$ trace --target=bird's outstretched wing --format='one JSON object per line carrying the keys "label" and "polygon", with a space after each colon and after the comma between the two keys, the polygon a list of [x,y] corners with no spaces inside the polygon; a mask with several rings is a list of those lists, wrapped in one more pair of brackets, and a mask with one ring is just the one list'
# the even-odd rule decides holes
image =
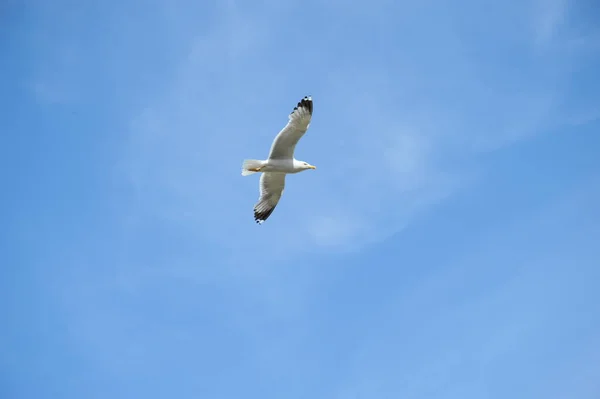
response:
{"label": "bird's outstretched wing", "polygon": [[257,223],[261,224],[272,214],[280,199],[284,189],[286,173],[278,173],[264,172],[261,176],[259,185],[260,197],[254,208],[254,218]]}
{"label": "bird's outstretched wing", "polygon": [[313,111],[313,102],[311,96],[305,96],[297,105],[290,114],[288,122],[284,128],[280,131],[273,141],[268,159],[292,159],[296,145],[302,136],[305,134],[309,127]]}

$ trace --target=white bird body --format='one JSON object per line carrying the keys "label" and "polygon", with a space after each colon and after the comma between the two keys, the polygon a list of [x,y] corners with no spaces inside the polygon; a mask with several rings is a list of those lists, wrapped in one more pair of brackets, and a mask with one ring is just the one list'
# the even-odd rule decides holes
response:
{"label": "white bird body", "polygon": [[298,173],[310,169],[316,169],[316,167],[303,161],[295,160],[294,155],[295,146],[308,129],[312,117],[313,105],[311,97],[307,96],[302,99],[290,114],[288,122],[275,138],[271,147],[268,159],[264,160],[250,159],[244,160],[242,168],[242,175],[246,176],[256,173],[262,173],[260,180],[260,197],[254,208],[254,217],[257,223],[261,224],[271,215],[278,203],[284,190],[286,175]]}
{"label": "white bird body", "polygon": [[294,159],[290,160],[280,159],[269,159],[265,160],[246,160],[244,164],[242,175],[246,176],[257,172],[248,169],[260,169],[260,172],[264,173],[268,172],[273,173],[293,174],[310,169],[308,163]]}

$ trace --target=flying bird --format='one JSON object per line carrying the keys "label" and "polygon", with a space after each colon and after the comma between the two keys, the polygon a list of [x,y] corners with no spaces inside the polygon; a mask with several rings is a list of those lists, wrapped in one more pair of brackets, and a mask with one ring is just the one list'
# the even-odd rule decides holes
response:
{"label": "flying bird", "polygon": [[310,169],[316,169],[316,167],[306,162],[294,159],[294,151],[297,143],[306,132],[309,127],[313,110],[313,102],[311,96],[305,96],[296,106],[289,115],[287,124],[278,134],[273,141],[268,158],[265,160],[247,159],[243,161],[242,170],[242,177],[261,172],[259,187],[260,197],[254,207],[254,220],[261,225],[273,212],[283,194],[286,175],[298,173]]}

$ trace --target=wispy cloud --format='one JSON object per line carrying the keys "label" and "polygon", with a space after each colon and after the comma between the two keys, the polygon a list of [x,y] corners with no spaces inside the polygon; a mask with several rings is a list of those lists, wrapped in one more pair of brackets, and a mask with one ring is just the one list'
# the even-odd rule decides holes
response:
{"label": "wispy cloud", "polygon": [[[187,56],[181,59],[174,78],[161,99],[150,99],[146,109],[134,119],[128,156],[140,208],[187,225],[207,239],[236,250],[252,251],[255,226],[251,222],[251,209],[258,193],[256,179],[240,177],[235,173],[242,158],[265,156],[272,139],[284,123],[290,107],[304,94],[314,94],[315,114],[311,129],[297,148],[297,157],[319,165],[317,172],[290,177],[284,197],[267,228],[274,248],[307,250],[306,235],[319,248],[355,249],[399,231],[416,213],[445,198],[473,176],[451,166],[451,162],[478,151],[499,149],[545,130],[559,92],[544,87],[544,78],[524,91],[520,83],[532,78],[529,73],[504,76],[504,82],[485,58],[464,54],[476,43],[450,30],[439,45],[446,46],[444,54],[452,68],[428,66],[429,72],[418,72],[424,60],[397,60],[398,70],[381,69],[355,58],[338,60],[316,41],[295,59],[288,51],[271,59],[267,52],[278,54],[277,28],[268,26],[257,10],[250,11],[230,2],[219,11],[219,23],[191,34]],[[308,64],[312,71],[297,82],[275,67],[282,62]],[[280,21],[292,18],[287,9],[270,10]],[[452,82],[456,75],[469,76],[470,82],[458,88]],[[311,92],[311,78],[321,82],[319,93]],[[328,68],[319,67],[319,58],[310,55],[321,56],[330,61]],[[436,89],[427,82],[433,72],[440,84]],[[537,70],[535,61],[526,61],[532,74]],[[460,89],[464,92],[459,101],[452,101]],[[289,73],[301,73],[300,69],[290,68]],[[428,62],[440,62],[434,57]]]}
{"label": "wispy cloud", "polygon": [[[369,315],[369,329],[344,369],[346,377],[334,396],[342,398],[369,395],[416,397],[427,395],[450,397],[481,397],[488,394],[495,369],[510,364],[529,348],[551,345],[563,339],[547,329],[547,325],[571,318],[570,312],[561,305],[561,297],[553,294],[567,286],[586,291],[592,287],[576,273],[571,273],[569,259],[562,258],[565,227],[579,218],[576,209],[598,196],[598,191],[590,185],[594,180],[583,182],[559,199],[549,201],[537,212],[478,238],[471,244],[474,250],[459,259],[447,259],[444,267],[425,276],[390,298],[389,302]],[[500,238],[506,248],[519,245],[531,236],[535,236],[516,259],[514,253],[497,247]],[[542,389],[527,386],[523,388],[533,396],[543,393],[559,398],[561,393],[547,391],[542,383]],[[589,395],[592,379],[588,373],[581,381],[585,395]],[[577,367],[588,372],[588,362],[577,359]],[[567,392],[575,392],[580,389],[569,382],[564,384]],[[538,375],[532,371],[529,376],[510,376],[515,380],[534,378]],[[498,388],[491,397],[502,397],[507,387]],[[531,250],[532,246],[554,249],[541,253]],[[561,375],[580,375],[561,368]],[[541,237],[538,233],[542,228],[550,233]],[[585,268],[586,260],[577,268]]]}
{"label": "wispy cloud", "polygon": [[[119,3],[11,2],[26,24],[11,18],[7,26],[15,31],[0,43],[10,61],[3,87],[19,88],[5,97],[3,131],[10,132],[5,172],[11,191],[4,201],[7,263],[20,267],[3,269],[0,312],[8,327],[0,344],[1,372],[15,396],[39,397],[48,391],[62,397],[104,396],[249,397],[513,397],[516,392],[528,397],[593,397],[596,354],[588,351],[598,337],[597,287],[598,185],[595,129],[598,117],[596,27],[584,28],[576,4],[557,2],[354,2],[202,2],[187,0],[132,0]],[[307,93],[314,97],[315,111],[310,130],[297,147],[297,157],[319,166],[317,170],[290,176],[283,200],[267,223],[256,226],[251,209],[258,196],[258,176],[240,177],[242,159],[264,157],[294,104]]]}
{"label": "wispy cloud", "polygon": [[568,10],[568,2],[565,0],[556,0],[544,1],[536,0],[534,3],[534,43],[538,46],[546,46],[558,35],[562,24],[565,22],[566,14]]}

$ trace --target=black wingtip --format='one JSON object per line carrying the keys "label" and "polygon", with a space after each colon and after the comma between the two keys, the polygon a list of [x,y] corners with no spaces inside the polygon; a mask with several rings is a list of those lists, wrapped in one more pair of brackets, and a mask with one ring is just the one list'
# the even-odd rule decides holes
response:
{"label": "black wingtip", "polygon": [[311,95],[308,95],[298,102],[296,106],[293,110],[292,113],[298,109],[299,108],[306,108],[312,116],[313,110],[313,103]]}
{"label": "black wingtip", "polygon": [[254,218],[256,223],[260,225],[261,224],[268,219],[268,218],[273,212],[275,208],[271,208],[264,211],[259,212],[255,210],[254,211]]}

